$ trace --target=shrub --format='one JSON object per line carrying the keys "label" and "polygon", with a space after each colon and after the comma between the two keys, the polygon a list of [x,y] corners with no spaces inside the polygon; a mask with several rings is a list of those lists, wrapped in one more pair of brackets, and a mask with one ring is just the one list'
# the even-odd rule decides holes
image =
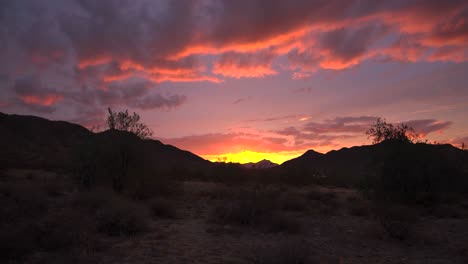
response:
{"label": "shrub", "polygon": [[378,118],[371,126],[366,132],[369,138],[372,138],[374,144],[384,141],[407,142],[415,142],[418,137],[413,128],[403,123],[395,125],[386,122],[386,120],[382,118]]}
{"label": "shrub", "polygon": [[459,206],[453,205],[444,204],[440,204],[432,208],[431,213],[433,215],[439,218],[462,218],[464,215],[463,210]]}
{"label": "shrub", "polygon": [[270,217],[266,218],[263,219],[262,226],[259,227],[263,227],[265,231],[275,233],[282,233],[280,232],[291,234],[296,234],[300,232],[302,228],[302,224],[298,221],[280,212],[273,212]]}
{"label": "shrub", "polygon": [[349,202],[348,208],[349,214],[353,215],[354,216],[366,216],[370,215],[371,212],[370,207],[368,201],[367,201],[356,195],[352,195],[347,197],[347,201]]}
{"label": "shrub", "polygon": [[116,194],[111,191],[104,189],[99,189],[89,192],[83,192],[76,194],[76,195],[71,202],[71,206],[75,209],[80,211],[85,214],[95,215],[100,209],[108,207],[112,202],[113,200],[117,199]]}
{"label": "shrub", "polygon": [[46,182],[47,183],[43,184],[43,189],[46,194],[53,197],[57,197],[62,196],[66,194],[66,192],[70,190],[70,186],[66,186],[68,185],[63,181],[65,180],[54,179],[54,180]]}
{"label": "shrub", "polygon": [[304,197],[299,194],[295,193],[285,193],[281,198],[280,202],[281,204],[282,209],[288,211],[296,211],[298,212],[305,211],[307,207],[307,202]]}
{"label": "shrub", "polygon": [[406,240],[411,234],[412,230],[418,219],[416,212],[411,208],[406,206],[391,204],[380,204],[374,208],[374,212],[379,222],[388,235],[392,238],[400,240]]}
{"label": "shrub", "polygon": [[11,226],[4,227],[0,229],[0,260],[7,261],[21,260],[32,253],[37,250],[37,246],[35,243],[37,237],[39,236],[40,232],[36,225],[34,225],[23,223],[18,223]]}
{"label": "shrub", "polygon": [[255,264],[306,264],[319,263],[312,255],[311,257],[309,246],[302,241],[286,241],[267,248],[256,248],[248,253],[245,258],[246,263]]}
{"label": "shrub", "polygon": [[94,219],[97,230],[102,233],[113,236],[127,235],[131,235],[147,230],[147,221],[149,218],[149,212],[145,206],[137,204],[118,195],[113,192],[104,190],[81,193],[77,195],[71,204],[75,210],[82,211],[79,213],[91,215]]}
{"label": "shrub", "polygon": [[114,199],[112,202],[108,204],[108,207],[102,208],[98,211],[96,216],[97,226],[97,230],[102,233],[112,236],[133,235],[146,230],[148,227],[147,223],[148,215],[146,208],[123,199]]}
{"label": "shrub", "polygon": [[6,222],[17,221],[22,218],[38,217],[47,212],[48,204],[47,195],[40,189],[31,184],[25,184],[20,185],[18,184],[0,184],[0,196],[4,196],[0,200],[0,222]]}
{"label": "shrub", "polygon": [[246,227],[257,228],[269,232],[287,232],[292,231],[294,232],[299,229],[300,224],[296,223],[282,215],[280,211],[281,207],[278,198],[279,195],[273,191],[269,190],[258,190],[256,191],[244,191],[233,197],[231,201],[222,204],[214,208],[212,212],[212,219],[216,222],[224,224],[232,224]]}
{"label": "shrub", "polygon": [[38,242],[40,248],[46,251],[55,251],[66,250],[78,245],[80,242],[80,236],[85,233],[88,226],[85,219],[81,215],[74,211],[69,209],[66,209],[59,212],[55,212],[48,215],[39,223],[40,233],[41,233]]}
{"label": "shrub", "polygon": [[134,182],[130,184],[129,189],[129,193],[132,198],[140,200],[144,200],[149,199],[154,197],[169,196],[173,195],[180,191],[180,185],[175,180],[163,175],[143,175],[146,173],[142,173],[134,176]]}
{"label": "shrub", "polygon": [[333,200],[336,199],[336,193],[332,192],[326,192],[318,190],[312,190],[307,193],[307,198],[310,200],[312,200],[324,202],[328,202]]}
{"label": "shrub", "polygon": [[358,216],[362,217],[369,216],[370,214],[370,210],[368,206],[364,204],[354,203],[352,203],[349,208],[349,213],[354,216]]}
{"label": "shrub", "polygon": [[174,203],[166,199],[160,198],[155,198],[148,202],[150,203],[149,204],[151,213],[154,217],[164,218],[168,218],[173,219],[177,218],[177,211]]}

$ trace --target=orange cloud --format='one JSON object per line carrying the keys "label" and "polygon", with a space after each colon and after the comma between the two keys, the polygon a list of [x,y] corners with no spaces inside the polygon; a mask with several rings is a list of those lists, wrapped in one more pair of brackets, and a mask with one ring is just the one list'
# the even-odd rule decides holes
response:
{"label": "orange cloud", "polygon": [[232,52],[223,54],[220,58],[215,64],[213,68],[213,73],[229,77],[239,78],[244,77],[263,77],[268,75],[272,75],[276,74],[276,71],[272,69],[272,61],[276,58],[276,54],[269,52],[247,53],[235,53]]}
{"label": "orange cloud", "polygon": [[162,82],[201,82],[205,81],[208,82],[219,83],[223,82],[222,80],[216,77],[211,76],[207,76],[195,74],[176,74],[170,75],[154,74],[149,77],[151,81],[159,83]]}
{"label": "orange cloud", "polygon": [[51,106],[60,101],[63,99],[63,95],[53,94],[48,94],[46,95],[24,95],[20,96],[21,99],[24,103],[45,106]]}
{"label": "orange cloud", "polygon": [[78,63],[77,65],[79,69],[84,69],[89,67],[107,64],[111,62],[112,60],[113,59],[109,56],[97,56],[93,58],[91,58],[81,59]]}
{"label": "orange cloud", "polygon": [[240,52],[238,53],[254,52],[269,48],[276,48],[276,51],[280,54],[285,54],[298,45],[294,40],[298,40],[310,31],[310,27],[301,27],[285,33],[281,33],[275,36],[268,37],[264,39],[253,41],[243,41],[241,40],[230,43],[220,45],[216,45],[213,43],[208,42],[204,44],[195,44],[187,46],[181,51],[168,57],[168,59],[177,60],[191,55],[208,54],[220,54],[230,52]]}
{"label": "orange cloud", "polygon": [[[370,5],[348,2],[334,1],[321,5],[305,2],[292,4],[273,1],[263,17],[257,17],[255,12],[248,13],[258,7],[241,5],[219,18],[216,13],[206,21],[214,22],[200,27],[195,22],[192,32],[172,43],[161,40],[142,41],[148,50],[141,51],[139,47],[130,46],[125,50],[125,44],[134,44],[125,42],[105,50],[97,44],[81,47],[79,54],[86,54],[86,58],[79,59],[78,69],[113,63],[118,63],[121,72],[105,73],[101,80],[105,82],[121,81],[137,76],[156,82],[196,82],[205,81],[219,83],[223,80],[211,74],[237,78],[260,78],[278,73],[272,67],[272,62],[280,56],[287,55],[290,63],[289,68],[294,71],[293,79],[305,78],[319,69],[341,70],[355,66],[366,60],[382,56],[388,59],[410,61],[445,61],[462,62],[468,59],[466,46],[468,42],[466,14],[467,6],[458,2],[448,3],[422,3],[417,1],[406,4],[396,4],[392,6],[381,3]],[[245,63],[245,57],[268,51],[271,57],[267,60]],[[401,38],[394,44],[383,43],[376,44],[379,39],[388,35]],[[243,60],[232,58],[227,62],[224,54],[235,54]],[[245,21],[240,21],[235,12],[246,13]],[[459,50],[450,52],[442,51],[449,46],[456,46]],[[232,3],[224,2],[222,6],[233,8]],[[199,61],[195,58],[205,55],[212,55]],[[316,7],[312,15],[304,11]],[[288,14],[276,14],[280,11],[288,10]],[[212,63],[213,68],[207,67]]]}
{"label": "orange cloud", "polygon": [[244,77],[264,77],[268,75],[273,75],[277,73],[276,71],[272,69],[268,66],[259,65],[255,66],[248,66],[244,67],[237,65],[233,64],[227,65],[229,64],[215,64],[213,69],[213,73],[229,77],[239,78]]}

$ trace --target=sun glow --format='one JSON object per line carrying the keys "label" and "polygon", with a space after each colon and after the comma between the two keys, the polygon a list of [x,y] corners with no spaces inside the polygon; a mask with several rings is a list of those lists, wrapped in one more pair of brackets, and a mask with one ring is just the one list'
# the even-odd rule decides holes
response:
{"label": "sun glow", "polygon": [[258,162],[265,159],[269,160],[272,162],[280,164],[290,159],[295,158],[303,154],[304,151],[292,151],[272,153],[268,153],[248,151],[244,151],[236,153],[229,153],[217,155],[202,155],[203,158],[209,160],[213,162],[226,162],[241,163]]}

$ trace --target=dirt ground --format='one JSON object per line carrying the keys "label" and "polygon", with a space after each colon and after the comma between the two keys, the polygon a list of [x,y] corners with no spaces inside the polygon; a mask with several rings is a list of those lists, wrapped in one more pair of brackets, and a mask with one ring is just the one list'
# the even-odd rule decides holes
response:
{"label": "dirt ground", "polygon": [[[184,195],[176,199],[179,216],[173,220],[155,220],[152,224],[152,232],[115,244],[109,252],[116,252],[103,263],[210,263],[214,264],[225,263],[246,263],[246,257],[257,249],[275,249],[275,244],[299,241],[318,263],[468,263],[468,219],[440,218],[430,217],[422,218],[414,230],[414,234],[404,242],[387,237],[377,221],[370,216],[354,216],[349,214],[346,208],[346,197],[355,195],[354,190],[319,188],[324,192],[334,192],[339,205],[335,207],[336,211],[329,214],[316,214],[313,209],[314,204],[310,204],[303,212],[288,213],[290,217],[298,219],[302,227],[300,232],[296,234],[259,232],[252,229],[212,223],[209,220],[213,204],[219,198],[209,196],[227,187],[220,184],[197,182],[183,182]],[[311,187],[294,188],[290,187],[284,190],[306,195]]]}
{"label": "dirt ground", "polygon": [[[314,186],[297,187],[289,186],[231,185],[220,183],[190,181],[181,183],[180,189],[177,194],[164,198],[176,213],[174,217],[151,217],[148,230],[131,236],[111,237],[100,235],[101,240],[104,245],[101,251],[89,253],[88,257],[82,258],[88,253],[80,252],[81,257],[75,263],[165,263],[169,264],[190,263],[218,264],[267,263],[448,263],[468,263],[468,207],[466,202],[456,207],[457,214],[446,210],[435,216],[422,213],[407,239],[401,240],[390,237],[379,222],[369,211],[369,204],[355,190]],[[216,206],[223,206],[235,200],[234,196],[242,190],[257,190],[266,188],[274,189],[277,196],[292,197],[293,202],[286,200],[292,210],[284,209],[280,213],[288,219],[294,219],[286,231],[267,232],[253,226],[244,226],[231,223],[213,220],[213,212]],[[307,261],[286,262],[277,261],[269,262],[259,254],[299,254],[307,256]],[[54,261],[37,252],[19,263],[64,263],[59,256]],[[52,197],[58,208],[62,202],[72,196],[74,191],[68,191]],[[42,173],[39,180],[53,182],[57,175]],[[19,173],[18,181],[31,181],[32,174]],[[290,252],[283,253],[281,248],[289,244]],[[74,263],[68,255],[66,263]],[[83,215],[83,221],[89,216]]]}

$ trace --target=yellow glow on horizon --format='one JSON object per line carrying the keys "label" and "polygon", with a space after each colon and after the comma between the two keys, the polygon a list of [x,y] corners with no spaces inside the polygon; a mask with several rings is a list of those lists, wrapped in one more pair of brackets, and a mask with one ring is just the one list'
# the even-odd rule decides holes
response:
{"label": "yellow glow on horizon", "polygon": [[201,155],[203,158],[213,162],[226,162],[241,163],[258,162],[265,159],[270,161],[274,163],[280,164],[286,161],[297,157],[303,154],[305,152],[301,150],[299,151],[292,151],[273,153],[268,153],[249,151],[244,151],[237,153],[229,153],[217,155]]}

